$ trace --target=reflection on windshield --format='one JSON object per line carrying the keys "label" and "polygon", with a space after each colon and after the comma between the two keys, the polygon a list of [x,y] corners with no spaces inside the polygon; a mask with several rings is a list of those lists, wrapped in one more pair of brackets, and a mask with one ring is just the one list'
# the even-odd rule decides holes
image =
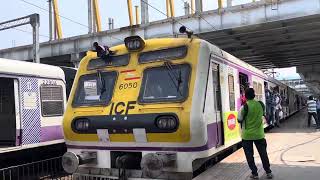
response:
{"label": "reflection on windshield", "polygon": [[115,72],[97,72],[99,73],[90,74],[81,76],[79,80],[78,85],[75,96],[73,102],[73,106],[94,105],[104,105],[108,104],[112,96],[112,94],[116,78],[117,73]]}
{"label": "reflection on windshield", "polygon": [[150,102],[173,101],[181,101],[187,96],[190,67],[190,66],[185,64],[183,65],[172,65],[169,70],[166,66],[153,68],[145,70],[144,74],[143,83],[142,89],[140,95],[140,102]]}

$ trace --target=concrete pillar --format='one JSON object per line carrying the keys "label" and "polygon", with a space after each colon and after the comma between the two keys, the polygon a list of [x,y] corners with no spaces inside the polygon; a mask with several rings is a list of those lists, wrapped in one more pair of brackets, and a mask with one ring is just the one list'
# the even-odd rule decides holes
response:
{"label": "concrete pillar", "polygon": [[190,13],[190,6],[188,2],[184,2],[184,5],[185,15],[189,15]]}
{"label": "concrete pillar", "polygon": [[88,0],[88,32],[89,34],[93,32],[93,18],[92,14],[93,16],[92,11],[92,0]]}
{"label": "concrete pillar", "polygon": [[33,29],[33,62],[38,63],[40,63],[39,50],[39,30],[40,22],[40,18],[39,14],[34,14],[30,16],[30,23]]}
{"label": "concrete pillar", "polygon": [[149,23],[148,7],[148,0],[141,0],[141,24],[145,24]]}
{"label": "concrete pillar", "polygon": [[232,0],[227,0],[227,7],[231,7],[232,5]]}
{"label": "concrete pillar", "polygon": [[109,30],[114,29],[114,19],[112,18],[108,18],[108,22]]}
{"label": "concrete pillar", "polygon": [[203,5],[202,0],[195,0],[195,12],[197,13],[201,13],[203,10]]}
{"label": "concrete pillar", "polygon": [[53,30],[52,15],[52,0],[48,0],[49,6],[49,40],[50,42],[53,38],[53,33],[52,28]]}

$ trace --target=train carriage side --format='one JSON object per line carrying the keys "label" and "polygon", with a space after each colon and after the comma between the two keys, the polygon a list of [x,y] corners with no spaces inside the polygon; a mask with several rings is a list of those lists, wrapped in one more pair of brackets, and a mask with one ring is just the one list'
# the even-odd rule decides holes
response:
{"label": "train carriage side", "polygon": [[[21,150],[16,156],[20,155],[26,158],[42,158],[37,154],[30,154],[27,156],[23,155],[23,150],[25,149],[45,147],[49,145],[62,144],[58,147],[63,147],[62,143],[64,142],[61,126],[62,122],[62,118],[66,102],[66,88],[64,72],[59,67],[5,59],[1,59],[0,74],[0,139],[1,147],[0,151],[1,155],[0,159],[5,158],[9,159],[10,152]],[[6,164],[0,164],[6,166],[11,164],[8,161]],[[42,151],[43,155],[45,155],[45,151]],[[19,160],[23,161],[23,157]]]}
{"label": "train carriage side", "polygon": [[[208,127],[208,142],[210,137],[216,139],[215,147],[207,152],[207,154],[202,156],[200,151],[194,163],[194,170],[216,153],[235,144],[240,141],[240,131],[239,124],[235,121],[237,117],[237,112],[244,103],[243,98],[245,88],[252,87],[255,91],[256,95],[255,99],[261,101],[265,104],[267,109],[270,108],[271,104],[266,104],[266,90],[272,91],[277,89],[282,99],[281,105],[282,105],[283,116],[279,118],[286,118],[299,110],[299,105],[300,95],[297,95],[297,92],[284,84],[266,75],[260,70],[242,61],[228,53],[209,43],[206,44],[210,49],[210,66],[205,103],[204,117],[209,127],[212,122],[218,123],[218,127],[216,129],[216,137],[211,134]],[[265,127],[267,127],[268,120],[264,118]],[[204,40],[203,43],[207,43]]]}
{"label": "train carriage side", "polygon": [[[197,39],[168,38],[164,39],[152,39],[134,44],[145,44],[144,48],[134,51],[129,51],[127,46],[121,45],[111,48],[117,51],[116,55],[110,57],[115,61],[108,65],[93,52],[88,52],[86,57],[82,60],[71,93],[63,123],[65,137],[68,151],[63,157],[63,165],[66,171],[71,173],[76,172],[77,176],[84,177],[98,177],[92,172],[98,172],[102,169],[107,169],[103,177],[118,176],[119,169],[124,169],[133,177],[141,177],[141,176],[162,178],[167,177],[179,177],[183,179],[184,175],[190,177],[194,171],[220,151],[240,142],[240,126],[237,122],[237,112],[241,106],[242,100],[241,92],[248,87],[254,87],[257,93],[257,98],[265,103],[265,83],[270,84],[266,87],[277,85],[269,81],[266,75],[259,70],[243,62],[208,42]],[[164,121],[171,120],[169,123],[159,123],[159,117],[166,117]],[[165,125],[175,125],[170,129],[160,129]],[[133,167],[126,167],[124,162],[130,161]],[[108,103],[104,104],[100,102],[102,98],[107,98]],[[176,99],[180,93],[185,96],[181,99]],[[180,50],[184,50],[185,54],[181,56]],[[88,169],[93,173],[88,175]],[[170,123],[175,119],[175,123]]]}
{"label": "train carriage side", "polygon": [[[206,94],[204,110],[204,120],[207,124],[207,132],[205,136],[207,136],[209,144],[213,144],[214,146],[205,151],[199,152],[194,155],[193,170],[195,170],[211,158],[215,156],[216,153],[224,150],[236,144],[241,141],[240,130],[240,126],[237,122],[237,112],[244,103],[243,98],[245,88],[251,87],[255,89],[256,93],[256,99],[266,103],[265,92],[265,84],[268,88],[268,77],[261,71],[241,61],[228,53],[223,51],[217,47],[205,41],[202,41],[202,47],[209,47],[210,51],[205,54],[210,54],[210,58],[207,84],[206,87]],[[199,59],[202,59],[200,54]]]}

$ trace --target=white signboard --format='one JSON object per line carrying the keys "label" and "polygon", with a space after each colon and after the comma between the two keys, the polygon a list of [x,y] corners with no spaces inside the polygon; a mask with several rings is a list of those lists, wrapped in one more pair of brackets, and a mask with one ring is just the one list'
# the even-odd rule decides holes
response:
{"label": "white signboard", "polygon": [[100,100],[100,95],[98,95],[97,90],[97,81],[95,80],[87,80],[89,81],[84,81],[84,86],[85,96],[85,100]]}
{"label": "white signboard", "polygon": [[23,97],[24,97],[24,101],[23,103],[24,109],[36,109],[37,107],[37,97],[36,92],[24,92]]}

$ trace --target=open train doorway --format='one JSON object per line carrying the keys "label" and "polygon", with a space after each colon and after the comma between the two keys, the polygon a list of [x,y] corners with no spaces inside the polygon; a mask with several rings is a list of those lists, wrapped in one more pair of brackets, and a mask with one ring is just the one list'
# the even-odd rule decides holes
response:
{"label": "open train doorway", "polygon": [[249,84],[248,75],[245,74],[240,72],[239,74],[239,78],[240,94],[241,106],[245,104],[246,100],[245,95],[245,91],[248,87],[249,89]]}
{"label": "open train doorway", "polygon": [[15,146],[16,144],[16,117],[15,102],[14,79],[0,77],[0,146]]}

